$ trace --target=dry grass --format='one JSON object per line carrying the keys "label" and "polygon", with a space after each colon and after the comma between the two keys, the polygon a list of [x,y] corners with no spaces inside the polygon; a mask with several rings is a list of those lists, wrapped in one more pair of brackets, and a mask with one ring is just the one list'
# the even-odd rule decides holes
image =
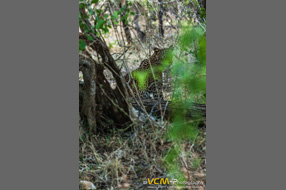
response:
{"label": "dry grass", "polygon": [[[166,128],[157,128],[153,130],[147,126],[137,125],[132,132],[124,133],[115,130],[113,134],[103,135],[95,135],[89,136],[80,126],[80,140],[79,144],[80,152],[79,166],[80,180],[90,181],[99,189],[118,189],[126,187],[133,189],[146,189],[146,184],[142,184],[149,178],[166,178],[168,174],[167,166],[164,161],[164,158],[170,150],[174,144],[174,143],[167,141],[164,137],[166,133]],[[205,130],[201,131],[202,136],[200,136],[196,144],[189,142],[182,143],[183,149],[178,159],[178,163],[181,167],[180,171],[185,174],[186,179],[193,181],[201,181],[205,182]]]}

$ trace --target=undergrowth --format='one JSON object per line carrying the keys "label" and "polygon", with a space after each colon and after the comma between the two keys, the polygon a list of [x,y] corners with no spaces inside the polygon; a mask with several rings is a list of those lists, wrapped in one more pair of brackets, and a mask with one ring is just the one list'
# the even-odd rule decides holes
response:
{"label": "undergrowth", "polygon": [[149,178],[165,178],[170,177],[167,171],[166,160],[170,159],[174,159],[178,161],[177,168],[185,177],[191,176],[192,181],[202,181],[205,185],[205,147],[206,143],[205,136],[205,129],[201,129],[193,141],[185,141],[180,148],[180,153],[173,158],[166,157],[171,150],[175,150],[174,147],[176,144],[166,138],[166,128],[159,128],[152,129],[147,125],[145,126],[139,125],[134,127],[132,132],[121,133],[117,131],[112,134],[106,136],[98,135],[88,135],[80,125],[79,144],[79,166],[80,180],[84,180],[91,181],[99,189],[117,189],[121,188],[130,189],[146,189],[148,185],[143,183]]}

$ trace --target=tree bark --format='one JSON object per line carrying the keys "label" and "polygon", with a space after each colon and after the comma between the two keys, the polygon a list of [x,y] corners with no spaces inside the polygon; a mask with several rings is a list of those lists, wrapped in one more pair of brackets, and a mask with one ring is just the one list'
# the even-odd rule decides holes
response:
{"label": "tree bark", "polygon": [[96,82],[95,66],[95,62],[87,56],[83,54],[79,54],[79,70],[82,71],[84,80],[85,81],[83,90],[82,105],[80,109],[80,115],[85,124],[87,124],[89,128],[92,132],[96,132],[96,105],[95,101],[96,89],[95,80]]}
{"label": "tree bark", "polygon": [[199,0],[200,6],[204,8],[206,11],[206,0]]}
{"label": "tree bark", "polygon": [[[105,130],[112,127],[121,128],[126,126],[124,125],[131,122],[129,115],[129,105],[126,99],[126,92],[127,92],[120,75],[120,70],[116,64],[108,49],[107,45],[99,38],[93,35],[94,40],[93,42],[89,42],[86,34],[79,34],[79,39],[83,40],[88,46],[98,54],[100,58],[100,62],[93,61],[95,72],[96,79],[94,89],[95,87],[95,100],[94,100],[96,104],[95,108],[95,112],[96,122],[100,125],[102,130]],[[93,86],[85,83],[89,81],[84,81],[84,85],[81,85],[80,89],[81,95],[80,95],[83,100],[79,100],[84,103],[86,101],[90,101],[90,96],[85,94],[89,92],[84,88],[93,88]],[[108,81],[103,73],[104,69],[108,69],[112,74],[115,80],[116,84],[116,88],[112,89]],[[93,59],[92,58],[91,54],[86,50],[82,53],[86,54],[89,59]],[[81,110],[85,109],[83,106]],[[91,93],[92,89],[89,90]],[[90,71],[85,73],[92,72]]]}
{"label": "tree bark", "polygon": [[159,9],[158,13],[159,27],[159,33],[161,37],[164,37],[163,21],[163,20],[162,16],[163,18],[163,7],[162,0],[158,0]]}
{"label": "tree bark", "polygon": [[144,42],[146,38],[146,33],[142,31],[141,30],[139,24],[139,16],[140,12],[138,7],[136,7],[136,14],[134,18],[134,19],[136,30],[138,37],[142,43],[143,42]]}
{"label": "tree bark", "polygon": [[130,30],[128,25],[128,21],[126,17],[125,18],[128,7],[128,3],[127,0],[123,6],[121,1],[119,5],[120,8],[124,8],[125,7],[124,11],[122,12],[120,16],[121,16],[122,22],[121,20],[123,27],[124,31],[128,44],[131,44],[132,43],[132,39]]}

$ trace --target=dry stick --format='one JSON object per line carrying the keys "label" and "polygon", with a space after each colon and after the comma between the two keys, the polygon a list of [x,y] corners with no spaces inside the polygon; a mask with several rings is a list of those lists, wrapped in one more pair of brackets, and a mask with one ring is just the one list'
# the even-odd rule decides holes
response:
{"label": "dry stick", "polygon": [[[120,27],[120,32],[122,40],[124,46],[123,47],[124,52],[125,50],[125,42],[122,30],[122,27]],[[126,60],[125,56],[125,52],[123,55],[123,63],[127,69],[128,73],[130,73],[129,66],[128,68],[124,60]],[[129,107],[130,108],[130,112],[134,113],[133,112],[132,107],[131,108]],[[152,124],[150,121],[151,125],[152,127]],[[128,88],[130,88],[129,85]]]}
{"label": "dry stick", "polygon": [[[179,14],[175,16],[179,16],[179,20],[178,18],[179,22],[179,26],[180,24],[180,20],[181,22],[182,18],[186,18],[190,23],[192,21],[186,16],[184,16],[188,13],[183,14],[185,15],[179,15]],[[177,1],[178,6],[182,7],[182,9],[186,12],[187,12],[184,5],[183,5],[178,2]]]}
{"label": "dry stick", "polygon": [[135,88],[136,93],[139,101],[139,104],[133,92],[132,91],[131,87],[127,84],[130,90],[131,89],[130,93],[131,92],[134,99],[139,106],[146,116],[154,132],[153,123],[157,126],[160,126],[157,123],[152,120],[151,119],[148,113],[140,96],[136,85],[135,84],[134,80],[132,80],[133,84]]}
{"label": "dry stick", "polygon": [[[150,116],[146,110],[143,102],[140,96],[136,85],[133,79],[132,81],[135,88],[136,93],[140,103],[139,106],[141,103],[142,107],[140,105],[140,107],[145,114],[147,116],[148,120],[153,121],[155,124],[155,125],[160,126],[152,120],[150,118]],[[134,97],[135,95],[133,93],[131,89],[132,96]],[[135,101],[138,103],[136,99],[135,97]],[[154,131],[153,127],[152,125],[152,128]]]}
{"label": "dry stick", "polygon": [[[119,60],[123,55],[125,58],[125,53],[129,50],[130,46],[128,46],[127,49],[124,50],[122,54],[121,52],[121,54],[115,61]],[[122,67],[123,66],[121,66],[120,71]]]}
{"label": "dry stick", "polygon": [[[121,82],[123,82],[122,79],[122,77],[116,72],[107,64],[103,64],[107,67],[109,68],[107,69],[114,71],[111,73],[114,73],[119,77],[121,78]],[[122,92],[120,88],[118,88],[118,89],[120,93],[124,98],[124,99],[126,102],[127,104],[128,102],[123,92]]]}
{"label": "dry stick", "polygon": [[[128,66],[126,64],[124,60],[123,59],[123,64],[127,70],[128,72],[129,79],[128,83],[127,81],[125,81],[127,86],[129,89],[132,95],[132,96],[137,104],[138,104],[139,108],[143,111],[147,118],[149,119],[149,115],[146,110],[140,96],[138,96],[138,98],[140,102],[140,104],[137,100],[134,94],[132,89],[129,85],[130,80],[132,81],[134,86],[135,86],[136,93],[139,94],[138,91],[138,90],[135,83],[134,82],[133,77],[134,76],[130,75],[130,70]],[[156,123],[152,120],[151,120],[155,125],[159,125]],[[124,58],[125,60],[125,56],[124,54]]]}
{"label": "dry stick", "polygon": [[[187,169],[187,180],[190,181],[191,181],[190,170],[190,166],[189,168],[188,163],[185,159],[183,154],[183,157],[182,158],[186,171]],[[185,150],[184,150],[186,153],[188,145],[186,142],[185,146]],[[187,188],[190,189],[192,189],[192,187]]]}
{"label": "dry stick", "polygon": [[105,92],[104,90],[98,82],[97,83],[98,85],[101,89],[104,94],[105,95],[106,95],[106,96],[112,103],[112,104],[125,114],[127,116],[131,119],[129,115],[130,114],[128,114],[118,105],[112,100],[113,99],[109,97]]}
{"label": "dry stick", "polygon": [[[141,43],[142,47],[143,45],[142,41],[138,38],[139,43]],[[151,110],[151,113],[148,115],[151,116],[152,112]],[[134,82],[133,80],[133,84],[134,86]],[[150,60],[149,63],[150,65]],[[138,95],[138,90],[137,93]],[[135,87],[136,88],[136,84]],[[135,36],[136,36],[136,35],[135,34]],[[154,73],[153,72],[153,74],[154,74]],[[129,74],[129,76],[130,76],[130,75]],[[137,90],[138,89],[136,89],[136,90]],[[139,96],[139,98],[140,98],[140,97]]]}
{"label": "dry stick", "polygon": [[[150,125],[151,125],[152,129],[154,130],[153,124],[145,108],[140,96],[139,97],[138,93],[139,95],[138,90],[134,82],[134,80],[132,80],[133,84],[135,87],[136,92],[138,96],[139,101],[143,107],[143,111],[145,114],[148,120]],[[124,45],[125,43],[123,35],[122,28],[123,27],[120,27],[121,35],[123,42]],[[129,67],[126,65],[125,65],[128,71],[128,75],[130,72]],[[133,93],[132,92],[132,96],[136,99]],[[125,53],[124,55],[124,60],[125,58]],[[126,64],[124,61],[122,62]]]}
{"label": "dry stick", "polygon": [[[127,85],[129,89],[132,94],[133,98],[135,95],[133,93],[131,88],[127,82]],[[143,112],[144,112],[144,108],[141,107],[139,103],[138,104],[136,97],[135,100]],[[137,87],[136,86],[134,82],[135,81],[131,81],[133,82],[133,85],[135,85],[135,89]],[[152,110],[151,113],[146,116],[150,116],[152,114]],[[165,111],[164,112],[163,116],[161,113],[162,117],[164,117]],[[142,101],[141,102],[141,104],[144,105]],[[138,94],[138,90],[136,89],[137,91],[137,95]],[[158,124],[154,122],[157,126]],[[157,88],[157,92],[158,94],[158,90]],[[125,63],[123,60],[124,64],[125,64]],[[140,100],[142,99],[140,98],[139,96]],[[163,109],[161,108],[160,108],[161,110]],[[145,115],[147,113],[146,111]],[[125,66],[127,67],[126,64]],[[166,106],[165,109],[166,111]]]}
{"label": "dry stick", "polygon": [[[121,76],[115,71],[114,70],[112,67],[105,62],[104,61],[104,66],[106,66],[111,72],[111,73],[116,75],[121,78],[121,82],[123,82]],[[119,91],[122,96],[127,104],[128,104],[128,102],[120,88],[118,88]],[[96,41],[95,41],[91,43],[89,45],[93,50],[92,46]],[[94,51],[97,53],[97,57],[99,55],[98,52]],[[90,54],[92,53],[88,51]]]}
{"label": "dry stick", "polygon": [[118,158],[116,156],[116,177],[117,183],[117,187],[119,187],[119,183],[118,174]]}
{"label": "dry stick", "polygon": [[[113,28],[114,29],[116,38],[120,44],[119,31],[118,33],[117,28],[112,19],[111,20],[111,21]],[[112,8],[111,10],[111,6],[112,2],[111,4],[110,0],[108,0],[109,6],[109,10],[111,15],[113,15]]]}
{"label": "dry stick", "polygon": [[[117,27],[115,27],[115,25],[113,21],[111,20],[116,36],[116,37],[119,43],[120,41],[121,41],[119,37],[119,33],[117,29]],[[116,60],[114,61],[116,61],[123,55],[124,57],[124,61],[125,59],[125,53],[127,52],[130,47],[131,46],[127,46],[127,48],[125,51],[125,45],[120,45],[120,44],[118,45],[121,46],[124,48],[124,51],[122,55]],[[110,0],[109,1],[109,5],[110,13],[112,14],[111,8],[111,4]],[[122,32],[122,30],[121,31],[121,35],[123,43],[124,44],[125,44],[124,39]],[[126,98],[125,101],[127,102]],[[123,29],[121,27],[119,28]],[[120,93],[122,93],[121,90]],[[112,69],[111,67],[110,69]],[[121,71],[121,68],[120,69]]]}
{"label": "dry stick", "polygon": [[[178,27],[174,26],[169,20],[166,20],[168,24],[170,24],[173,29],[178,30]],[[169,15],[166,15],[166,17],[170,19],[171,20],[172,20]],[[177,16],[177,15],[176,14],[176,16]]]}
{"label": "dry stick", "polygon": [[150,116],[152,114],[154,109],[158,103],[157,101],[153,106],[150,112]]}
{"label": "dry stick", "polygon": [[117,149],[110,154],[110,157],[112,157],[115,153],[116,152],[124,147],[125,147],[125,146],[127,143],[131,138],[131,135],[129,138],[125,140],[125,142],[120,145]]}
{"label": "dry stick", "polygon": [[[108,66],[108,69],[113,71],[112,74],[116,74],[117,76],[121,78],[121,76],[119,76],[117,72],[115,72],[113,68],[112,68],[107,64],[106,63],[104,64],[107,68]],[[120,89],[121,88],[118,88],[119,92],[122,96],[124,99],[127,104],[128,102],[126,98]],[[92,46],[92,43],[96,43],[94,42],[91,43]],[[97,55],[98,57],[98,54],[96,51]],[[92,52],[87,51],[90,53]]]}
{"label": "dry stick", "polygon": [[[113,24],[113,20],[112,22],[115,33],[116,35],[117,33],[116,37],[119,43],[121,40],[119,37],[119,32],[117,31],[117,27],[115,27],[114,22]],[[125,57],[125,52],[129,49],[130,45],[127,50],[125,50],[124,49],[123,57],[124,55],[123,62],[124,64],[125,62],[124,63]],[[121,35],[123,43],[124,44],[125,44],[123,35],[122,34],[122,29],[121,31]],[[125,49],[125,45],[123,45],[123,48]],[[111,4],[110,0],[109,0],[110,6]],[[133,112],[131,109],[130,112]],[[126,98],[125,101],[127,102]],[[111,13],[111,8],[110,11]],[[120,44],[119,45],[120,47]]]}
{"label": "dry stick", "polygon": [[[144,111],[150,123],[150,119],[148,113],[147,113],[145,108],[143,106],[143,113]],[[138,90],[133,80],[132,79],[133,84],[135,87],[136,93],[139,94],[138,91]],[[121,34],[123,42],[123,44],[125,44],[124,39],[122,32],[122,26],[121,28]],[[126,65],[124,61],[123,62],[125,65],[128,71],[128,75],[130,72],[130,71],[128,67]],[[143,105],[144,105],[140,97],[139,95],[139,100],[142,106]],[[132,89],[131,91],[133,98],[134,96],[134,95],[132,91]],[[139,38],[139,42],[143,45],[140,39]],[[157,93],[158,95],[158,89],[156,85]],[[124,58],[125,60],[125,53],[123,53]],[[128,88],[131,89],[130,86],[128,84]],[[138,103],[136,99],[135,97],[135,101]],[[153,78],[154,76],[154,71],[153,73]],[[161,113],[161,118],[163,117]],[[162,110],[161,108],[161,112],[162,114]],[[151,122],[151,125],[153,128],[152,124]],[[140,105],[141,109],[142,109],[142,108]],[[126,52],[125,50],[124,52]]]}
{"label": "dry stick", "polygon": [[[199,20],[198,18],[197,20],[197,16],[195,20],[204,31],[205,33],[206,31],[206,26],[203,25]],[[199,9],[200,7],[200,5],[197,0],[197,5],[195,5],[193,1],[191,1],[191,5],[192,3],[194,7],[197,6],[198,6]]]}
{"label": "dry stick", "polygon": [[[172,14],[180,18],[177,20],[182,20],[182,18],[185,18],[190,21],[189,18],[183,15],[182,16],[177,14],[176,13],[171,11]],[[172,28],[174,28],[177,32],[178,35],[179,33],[179,27],[175,26],[167,19],[166,21],[170,24]],[[168,5],[170,5],[175,9],[176,9],[174,5],[173,6],[173,2],[174,2],[178,5],[182,5],[177,1],[176,0],[168,3],[170,4]],[[170,19],[171,20],[172,20],[168,14],[166,14],[166,17]],[[161,2],[163,3],[167,3],[169,2]],[[180,6],[183,7],[184,9],[184,6]]]}
{"label": "dry stick", "polygon": [[165,115],[166,111],[169,101],[168,99],[167,102],[166,102],[163,114],[163,118]]}
{"label": "dry stick", "polygon": [[[129,115],[130,114],[126,114],[126,112],[120,108],[121,107],[114,103],[114,102],[105,92],[100,85],[99,83],[98,85],[102,90],[103,92],[106,96],[113,104],[114,105],[126,115],[132,120]],[[106,63],[103,64],[108,67],[108,68],[114,72],[111,72],[117,75],[119,76],[117,77],[121,77],[116,73],[118,72],[116,72]],[[118,89],[119,91],[126,102],[127,104],[128,102],[123,94],[119,88]],[[96,41],[93,42],[88,45],[91,45],[96,42]],[[93,50],[92,46],[90,46],[92,48]],[[90,53],[89,50],[88,53]],[[98,57],[98,52],[97,55]],[[122,80],[121,81],[122,83]]]}
{"label": "dry stick", "polygon": [[[126,84],[130,91],[132,95],[132,96],[138,105],[141,110],[143,111],[147,118],[152,128],[153,128],[152,121],[156,126],[157,124],[155,122],[150,119],[146,110],[144,106],[143,107],[140,105],[144,105],[139,95],[139,103],[137,100],[135,97],[135,96],[131,88],[127,82]],[[124,60],[123,63],[127,69],[128,71],[128,75],[130,76],[129,74],[130,72],[129,68],[126,64]],[[138,95],[138,91],[135,84],[133,80],[132,79],[133,84],[135,87],[136,92]],[[125,58],[125,55],[124,56]]]}
{"label": "dry stick", "polygon": [[149,3],[155,12],[157,16],[157,13],[158,15],[156,8],[151,4],[153,3],[149,1],[151,0],[148,0]]}
{"label": "dry stick", "polygon": [[[150,62],[150,61],[149,59],[149,64],[151,69],[152,77],[154,78],[156,91],[157,92],[157,96],[159,96],[159,92],[156,80],[155,81],[155,76],[152,66]],[[164,117],[162,110],[161,103],[159,103],[159,107],[161,116],[161,122],[163,119],[163,115]],[[153,9],[156,13],[157,16],[157,11],[156,10],[152,5],[151,3],[150,3]],[[158,101],[161,102],[161,99]],[[160,61],[162,61],[161,59]]]}
{"label": "dry stick", "polygon": [[[155,81],[155,76],[152,66],[150,62],[150,58],[149,61],[148,60],[151,70],[153,79],[154,79],[155,88],[156,88],[157,95],[159,98],[159,93],[156,80]],[[159,101],[158,99],[159,103],[159,107],[161,116],[161,122],[163,119],[163,114],[161,104],[161,97]]]}
{"label": "dry stick", "polygon": [[[155,80],[155,77],[153,69],[150,62],[150,58],[149,61],[148,60],[151,70],[152,76]],[[161,102],[159,105],[161,116],[161,122],[163,118],[162,111]],[[155,86],[157,94],[158,95],[159,95],[158,90],[156,83],[155,82]],[[149,39],[149,44],[151,44],[150,41]],[[154,10],[156,11],[155,8]]]}

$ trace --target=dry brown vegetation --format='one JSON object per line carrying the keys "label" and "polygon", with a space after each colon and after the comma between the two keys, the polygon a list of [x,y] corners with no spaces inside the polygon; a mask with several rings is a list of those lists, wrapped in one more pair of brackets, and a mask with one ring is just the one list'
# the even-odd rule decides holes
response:
{"label": "dry brown vegetation", "polygon": [[[93,182],[98,189],[117,189],[120,187],[127,186],[132,188],[130,189],[146,189],[147,185],[143,183],[148,178],[164,178],[168,177],[167,168],[164,159],[168,152],[175,144],[163,138],[166,133],[166,124],[159,128],[153,129],[148,125],[135,125],[131,127],[135,130],[132,132],[124,132],[116,131],[108,136],[95,135],[91,136],[86,134],[81,128],[80,133],[80,179]],[[185,142],[183,145],[183,151],[177,159],[180,164],[180,171],[185,174],[186,178],[192,181],[201,181],[205,183],[206,176],[205,159],[205,147],[206,143],[205,138],[205,129],[201,129],[200,136],[197,137],[196,142]]]}

